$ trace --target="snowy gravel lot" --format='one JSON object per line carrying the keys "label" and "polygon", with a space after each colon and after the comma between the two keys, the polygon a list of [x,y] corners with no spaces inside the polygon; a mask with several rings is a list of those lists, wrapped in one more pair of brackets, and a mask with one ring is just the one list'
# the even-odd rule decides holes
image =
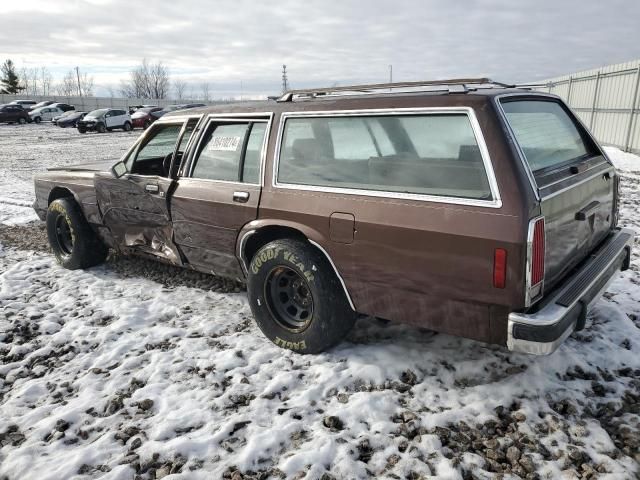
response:
{"label": "snowy gravel lot", "polygon": [[[101,267],[72,272],[59,268],[44,246],[44,232],[31,210],[33,173],[49,166],[118,157],[135,139],[138,133],[83,134],[46,125],[0,126],[0,131],[0,281],[0,479],[46,479],[265,478],[346,479],[371,477],[400,479],[571,478],[640,478],[640,264],[637,243],[631,270],[618,277],[591,315],[588,329],[574,335],[551,357],[536,357],[510,353],[502,348],[372,319],[360,320],[346,342],[327,354],[303,357],[277,348],[264,339],[254,324],[241,285],[140,260],[114,257]],[[622,223],[640,232],[640,158],[608,149],[624,174]]]}

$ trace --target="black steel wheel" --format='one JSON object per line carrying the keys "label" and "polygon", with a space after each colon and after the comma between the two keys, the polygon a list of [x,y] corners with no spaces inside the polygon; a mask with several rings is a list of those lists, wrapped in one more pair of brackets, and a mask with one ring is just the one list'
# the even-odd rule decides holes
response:
{"label": "black steel wheel", "polygon": [[107,257],[108,249],[98,237],[86,220],[79,206],[70,196],[69,198],[60,198],[52,201],[48,208],[46,219],[47,234],[50,246],[58,261],[64,267],[70,269],[87,268],[103,262]]}
{"label": "black steel wheel", "polygon": [[67,217],[63,215],[59,215],[56,219],[55,228],[55,238],[59,248],[64,255],[70,255],[73,250],[73,244],[74,242],[72,232]]}
{"label": "black steel wheel", "polygon": [[254,254],[248,269],[248,294],[251,308],[257,324],[266,337],[278,346],[300,353],[317,353],[328,349],[342,341],[354,324],[357,313],[352,309],[341,283],[329,261],[321,252],[309,243],[299,239],[280,239],[267,243]]}
{"label": "black steel wheel", "polygon": [[309,324],[313,316],[314,303],[312,293],[306,280],[294,270],[286,266],[278,266],[269,273],[265,285],[264,297],[274,319],[280,326],[293,332],[303,331]]}

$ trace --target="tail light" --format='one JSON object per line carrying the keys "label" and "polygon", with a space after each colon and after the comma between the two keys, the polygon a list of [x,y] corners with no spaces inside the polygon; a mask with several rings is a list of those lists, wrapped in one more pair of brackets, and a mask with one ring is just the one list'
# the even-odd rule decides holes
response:
{"label": "tail light", "polygon": [[496,248],[494,255],[494,263],[493,284],[495,288],[499,288],[501,289],[505,288],[506,283],[507,253],[505,249],[501,248]]}
{"label": "tail light", "polygon": [[527,306],[531,305],[533,300],[540,297],[543,292],[543,283],[545,272],[545,222],[544,217],[539,217],[530,221],[528,233],[527,266],[526,289],[526,297],[525,302]]}
{"label": "tail light", "polygon": [[545,229],[544,218],[541,218],[535,221],[533,236],[531,261],[531,285],[534,286],[540,283],[544,279],[545,263],[544,264],[545,256]]}

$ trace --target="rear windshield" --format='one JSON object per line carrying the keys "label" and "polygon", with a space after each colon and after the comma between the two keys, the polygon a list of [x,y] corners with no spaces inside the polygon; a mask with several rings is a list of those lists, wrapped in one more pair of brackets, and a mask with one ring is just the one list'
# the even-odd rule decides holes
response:
{"label": "rear windshield", "polygon": [[510,125],[532,171],[537,171],[555,167],[575,161],[589,155],[590,151],[574,122],[560,104],[554,101],[534,100],[503,101],[502,106]]}

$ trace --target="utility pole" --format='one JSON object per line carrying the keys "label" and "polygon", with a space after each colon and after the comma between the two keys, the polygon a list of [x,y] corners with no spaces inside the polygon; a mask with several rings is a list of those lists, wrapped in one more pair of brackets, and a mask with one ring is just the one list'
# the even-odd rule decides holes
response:
{"label": "utility pole", "polygon": [[75,68],[77,76],[77,80],[78,92],[79,96],[82,97],[82,93],[81,89],[79,72],[79,68],[77,65]]}
{"label": "utility pole", "polygon": [[282,94],[286,93],[289,89],[288,78],[287,76],[286,65],[283,64],[282,75]]}

